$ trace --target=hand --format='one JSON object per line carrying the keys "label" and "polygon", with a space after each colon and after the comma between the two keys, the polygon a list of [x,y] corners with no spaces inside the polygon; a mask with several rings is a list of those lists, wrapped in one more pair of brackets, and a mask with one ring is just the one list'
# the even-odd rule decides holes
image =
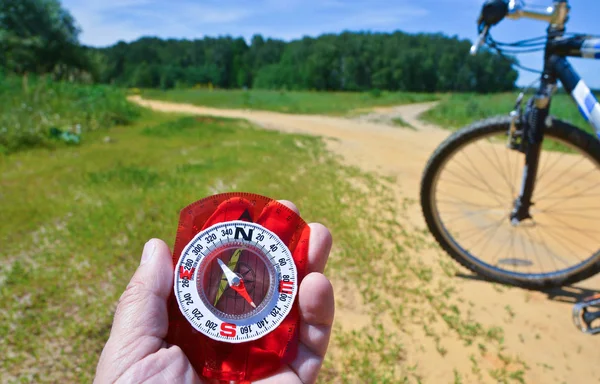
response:
{"label": "hand", "polygon": [[[115,314],[110,336],[102,352],[96,371],[95,383],[133,382],[145,381],[161,383],[168,382],[199,383],[203,382],[194,370],[188,359],[179,347],[169,345],[164,341],[168,328],[167,299],[173,288],[173,268],[171,254],[166,243],[157,239],[152,239],[145,244],[140,265],[120,298]],[[289,383],[312,383],[316,381],[328,346],[334,315],[334,300],[333,289],[328,279],[322,274],[331,248],[332,240],[329,231],[323,225],[311,223],[307,274],[299,288],[298,299],[300,314],[298,357],[290,364],[282,367],[270,377],[260,380],[263,384],[284,382]],[[281,202],[298,213],[297,208],[290,202]]]}

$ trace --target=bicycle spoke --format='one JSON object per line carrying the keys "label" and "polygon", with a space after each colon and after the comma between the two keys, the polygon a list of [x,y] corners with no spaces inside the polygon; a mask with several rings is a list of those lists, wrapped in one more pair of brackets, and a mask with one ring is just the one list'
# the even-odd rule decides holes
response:
{"label": "bicycle spoke", "polygon": [[[574,217],[586,218],[591,219],[597,219],[597,216],[591,216],[582,214],[572,213],[567,213],[570,211],[562,211],[563,212],[562,215]],[[549,216],[555,216],[550,213],[554,213],[561,212],[561,211],[551,211],[541,210],[540,212],[548,215]]]}
{"label": "bicycle spoke", "polygon": [[[571,185],[574,181],[581,178],[581,176],[578,176],[563,184],[558,188],[556,188],[550,192],[545,195],[541,196],[540,198],[550,195],[557,191],[562,189],[567,186]],[[551,184],[555,183],[553,182],[560,179],[567,172],[575,167],[575,165],[579,164],[584,158],[582,157],[578,162],[574,164],[569,168],[565,170],[556,178],[554,180]],[[596,170],[592,170],[587,173],[586,174],[586,175],[594,171],[598,172],[597,168]]]}
{"label": "bicycle spoke", "polygon": [[462,242],[463,241],[471,237],[472,236],[464,237],[464,235],[468,233],[473,233],[475,234],[482,230],[492,227],[496,225],[495,221],[494,223],[481,227],[474,227],[464,231],[460,231],[459,234],[461,238]]}
{"label": "bicycle spoke", "polygon": [[[512,192],[512,188],[511,184],[506,175],[504,171],[504,169],[501,165],[501,162],[498,157],[496,151],[496,146],[492,144],[492,151],[490,152],[493,152],[495,157],[498,161],[498,168],[493,167],[501,174],[501,175],[508,187],[509,193],[510,195]],[[482,153],[487,160],[493,165],[492,161],[488,159],[487,155],[483,152]],[[502,168],[502,172],[499,171],[499,168]],[[480,151],[481,153],[481,149],[479,146]]]}
{"label": "bicycle spoke", "polygon": [[[498,230],[501,226],[502,225],[501,220],[496,227],[492,235],[488,239],[481,250],[481,254],[484,254],[484,252],[488,245],[495,236]],[[507,216],[503,219],[508,219],[508,214]]]}
{"label": "bicycle spoke", "polygon": [[547,208],[539,211],[542,212],[572,212],[583,211],[600,210],[600,206],[598,207],[575,207],[567,208],[556,210],[550,210]]}
{"label": "bicycle spoke", "polygon": [[[479,175],[480,179],[488,188],[493,190],[494,188],[487,183],[487,179],[484,175],[479,172],[477,172]],[[481,151],[480,146],[479,148],[479,143],[477,143],[476,147],[478,147],[479,151],[483,154],[487,161],[493,166],[494,166],[489,159],[485,153]],[[470,163],[474,166],[473,162],[471,160],[468,156],[466,152],[465,153],[465,157],[467,157]],[[498,171],[495,167],[493,168],[497,171]]]}
{"label": "bicycle spoke", "polygon": [[[600,231],[590,230],[592,229],[586,228],[570,227],[568,228],[574,230],[578,233],[587,232],[593,234],[598,234],[600,237]],[[542,225],[545,227],[550,228],[554,228],[558,229],[561,228],[554,225],[543,224],[539,224],[537,225]],[[561,220],[556,220],[559,221]]]}
{"label": "bicycle spoke", "polygon": [[[495,227],[494,225],[491,229],[494,229],[494,234],[501,225],[503,220],[507,220],[508,218],[508,214],[507,216],[502,218],[495,223],[494,222]],[[471,246],[471,248],[475,248],[476,245],[479,244],[480,241],[485,238],[485,233],[490,230],[488,228],[484,234],[475,244]]]}
{"label": "bicycle spoke", "polygon": [[563,238],[559,236],[554,232],[553,231],[552,236],[553,240],[564,249],[565,253],[569,254],[571,256],[581,262],[581,259],[572,249],[567,246],[565,241],[560,239]]}
{"label": "bicycle spoke", "polygon": [[479,204],[474,203],[464,200],[452,200],[454,201],[442,200],[438,199],[437,201],[439,202],[451,204],[456,204],[456,203],[477,207],[481,207],[484,209],[495,209],[503,207],[500,205],[498,205],[490,207]]}
{"label": "bicycle spoke", "polygon": [[[518,236],[519,241],[520,239],[521,247],[523,251],[522,253],[526,261],[527,259],[528,261],[528,255],[525,251],[525,247],[523,241],[522,236]],[[532,263],[533,265],[533,262]]]}
{"label": "bicycle spoke", "polygon": [[[503,203],[499,200],[497,198],[498,195],[490,185],[484,182],[483,182],[484,184],[487,188],[487,190],[485,190],[478,188],[474,188],[487,193],[488,192],[495,196],[497,201],[500,205],[501,204]],[[479,179],[479,180],[483,181],[484,179],[480,174]],[[450,173],[452,174],[451,171]],[[455,174],[454,176],[456,176]],[[466,154],[465,155],[466,157]]]}
{"label": "bicycle spoke", "polygon": [[524,232],[527,237],[528,237],[530,241],[529,244],[538,262],[541,267],[543,266],[543,264],[540,259],[536,249],[535,247],[535,243],[528,230],[525,230]]}
{"label": "bicycle spoke", "polygon": [[[589,194],[579,193],[580,194],[575,194],[562,197],[554,197],[556,198],[547,197],[541,200],[554,200],[559,199],[563,200],[570,199],[576,197],[580,197],[578,198],[585,197],[592,197],[597,198],[595,197],[600,197],[600,193]],[[538,201],[541,199],[534,199]]]}
{"label": "bicycle spoke", "polygon": [[508,171],[509,175],[508,176],[510,181],[511,191],[511,197],[514,198],[516,197],[515,186],[514,182],[513,184],[514,178],[512,172],[512,166],[510,161],[510,157],[509,155],[510,151],[506,150],[505,153],[507,161],[508,167]]}
{"label": "bicycle spoke", "polygon": [[[463,184],[453,183],[463,187],[465,183],[466,184],[470,186],[474,189],[478,190],[485,193],[490,193],[496,197],[499,195],[488,186],[488,190],[477,187],[471,183],[467,182],[462,179],[460,180],[463,180]],[[460,177],[447,170],[451,175],[460,179]],[[503,204],[502,203],[501,201],[496,199],[499,204]],[[449,183],[453,184],[452,182]]]}
{"label": "bicycle spoke", "polygon": [[[550,166],[546,169],[545,167],[538,175],[539,175],[536,179],[536,183],[540,183],[543,178],[547,173],[548,170],[552,168],[557,164],[559,163],[559,162],[565,154],[563,151],[559,156],[556,156],[556,161]],[[543,156],[546,158],[550,158],[549,154],[547,156]],[[548,163],[549,161],[545,162]],[[550,152],[553,153],[555,152]]]}
{"label": "bicycle spoke", "polygon": [[[466,187],[465,183],[466,184],[471,188],[469,189],[473,189],[486,193],[490,192],[489,191],[478,187],[474,185],[463,180],[464,181],[456,181],[452,180],[444,179],[444,182],[462,187]],[[455,175],[451,173],[453,177],[459,177]]]}
{"label": "bicycle spoke", "polygon": [[[561,261],[565,264],[566,267],[570,267],[569,262],[560,257],[550,250],[546,242],[547,241],[542,241],[542,243],[544,247],[547,250],[548,254],[552,256],[552,257]],[[535,228],[538,233],[540,240],[542,240],[542,237],[540,233],[539,226],[536,226]]]}
{"label": "bicycle spoke", "polygon": [[[556,230],[552,230],[556,227],[551,227],[543,225],[544,228],[550,228],[549,232],[551,232],[553,236],[553,239],[560,243],[559,238],[560,238],[571,244],[575,245],[577,249],[578,248],[587,252],[585,253],[590,252],[580,244],[579,243],[574,241],[570,238],[567,236],[563,235],[562,231]],[[581,257],[575,256],[577,259],[581,261]],[[574,252],[573,255],[575,255]]]}
{"label": "bicycle spoke", "polygon": [[473,173],[472,172],[470,169],[457,160],[455,160],[455,164],[461,165],[459,166],[474,179],[477,180],[479,179],[479,176]]}
{"label": "bicycle spoke", "polygon": [[[573,194],[561,197],[554,197],[556,198],[549,197],[539,198],[535,198],[536,201],[545,200],[551,200],[560,199],[565,200],[577,197],[581,198],[582,197],[596,197],[600,196],[600,193],[596,194],[586,194],[586,193],[600,185],[600,181],[598,183],[591,187],[592,188],[587,188],[578,193]],[[555,204],[555,205],[559,203],[560,203],[560,201]]]}
{"label": "bicycle spoke", "polygon": [[[586,229],[588,228],[578,228],[568,224],[561,220],[556,218],[553,219],[563,224],[566,227],[572,230],[574,230],[585,235],[585,232],[595,232],[597,231],[590,231]],[[590,236],[586,236],[594,242],[598,242],[598,238],[595,238]],[[600,231],[599,231],[596,233],[600,233]]]}
{"label": "bicycle spoke", "polygon": [[[494,263],[497,258],[498,255],[502,253],[501,251],[505,248],[499,247],[498,248],[498,252],[496,252],[492,258],[491,265],[495,265]],[[509,247],[507,244],[506,246],[507,250]]]}
{"label": "bicycle spoke", "polygon": [[515,231],[513,230],[510,231],[511,235],[511,245],[512,255],[512,259],[516,259],[516,252],[514,246],[515,235]]}
{"label": "bicycle spoke", "polygon": [[456,219],[461,218],[469,218],[473,216],[478,214],[485,213],[485,211],[480,210],[478,211],[469,213],[457,216],[455,216],[449,219],[444,219],[444,223],[449,224],[447,223],[454,222]]}

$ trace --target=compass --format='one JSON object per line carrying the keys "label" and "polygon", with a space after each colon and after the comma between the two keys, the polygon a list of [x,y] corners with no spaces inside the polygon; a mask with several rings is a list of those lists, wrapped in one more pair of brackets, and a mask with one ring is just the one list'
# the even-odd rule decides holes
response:
{"label": "compass", "polygon": [[169,326],[165,341],[181,348],[198,374],[207,379],[234,382],[247,382],[261,379],[293,361],[298,353],[299,314],[297,292],[306,273],[310,233],[310,228],[299,215],[284,205],[268,197],[244,192],[229,192],[206,197],[191,204],[181,210],[173,252],[174,286],[167,303]]}
{"label": "compass", "polygon": [[230,343],[239,343],[258,339],[276,329],[291,310],[297,291],[297,271],[290,251],[275,233],[257,224],[240,221],[231,221],[214,225],[198,233],[185,248],[175,269],[175,295],[181,311],[192,326],[198,331],[214,340]]}

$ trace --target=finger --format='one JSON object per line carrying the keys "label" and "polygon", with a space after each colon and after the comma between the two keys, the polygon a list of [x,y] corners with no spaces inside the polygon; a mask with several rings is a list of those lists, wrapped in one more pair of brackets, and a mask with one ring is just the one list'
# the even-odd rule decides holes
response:
{"label": "finger", "polygon": [[300,342],[305,344],[310,350],[320,356],[324,356],[328,345],[329,337],[335,314],[334,290],[331,283],[325,276],[319,273],[311,273],[305,277],[300,286],[299,292],[300,330]]}
{"label": "finger", "polygon": [[308,264],[308,268],[307,273],[316,272],[323,273],[327,262],[332,245],[332,237],[330,231],[323,225],[319,223],[310,223],[309,226],[311,231],[309,241]]}
{"label": "finger", "polygon": [[145,245],[141,263],[120,299],[116,311],[111,334],[121,339],[143,336],[163,337],[167,334],[168,322],[168,317],[166,309],[166,301],[172,290],[173,284],[173,268],[171,255],[168,247],[162,240],[152,239]]}
{"label": "finger", "polygon": [[173,279],[173,269],[171,255],[168,247],[162,240],[152,239],[146,243],[140,265],[119,300],[114,318],[110,336],[102,353],[98,366],[98,372],[108,372],[111,377],[118,378],[128,367],[164,346],[163,338],[166,336],[168,328],[168,317],[166,303],[168,297],[172,289]]}
{"label": "finger", "polygon": [[300,324],[299,335],[299,348],[297,358],[292,362],[291,367],[304,383],[315,381],[323,361],[329,343],[335,311],[334,294],[332,285],[326,277],[319,273],[311,273],[305,277],[300,286],[299,295]]}
{"label": "finger", "polygon": [[[309,242],[308,268],[307,273],[316,272],[323,272],[332,246],[332,237],[330,231],[323,225],[319,223],[310,223],[309,226],[311,230]],[[277,200],[282,204],[291,209],[297,214],[299,215],[299,211],[295,204],[287,200]]]}
{"label": "finger", "polygon": [[278,200],[278,202],[284,205],[289,208],[293,211],[298,215],[300,215],[299,210],[295,204],[290,201],[286,200]]}
{"label": "finger", "polygon": [[291,384],[305,384],[300,379],[296,373],[287,365],[280,368],[273,374],[266,378],[255,381],[254,384],[278,384],[282,383]]}

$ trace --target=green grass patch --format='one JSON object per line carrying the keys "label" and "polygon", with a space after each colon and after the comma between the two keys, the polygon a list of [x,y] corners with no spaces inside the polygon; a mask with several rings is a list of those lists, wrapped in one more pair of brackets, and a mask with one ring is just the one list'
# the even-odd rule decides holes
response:
{"label": "green grass patch", "polygon": [[118,125],[128,124],[140,116],[141,110],[126,100],[124,92],[112,87],[96,85],[85,85],[62,82],[56,82],[43,78],[30,78],[25,86],[21,77],[3,77],[0,73],[0,153],[14,152],[23,149],[42,146],[55,147],[58,143],[49,137],[50,130],[54,128],[64,131],[78,131],[86,133]]}
{"label": "green grass patch", "polygon": [[436,100],[438,96],[434,94],[403,92],[367,92],[363,93],[351,92],[324,92],[290,91],[248,90],[217,90],[190,89],[165,91],[157,90],[142,90],[142,97],[150,99],[158,99],[172,102],[187,103],[203,106],[221,108],[248,109],[264,110],[287,113],[300,114],[319,114],[342,115],[356,109],[368,108],[378,106],[388,106]]}
{"label": "green grass patch", "polygon": [[416,129],[409,123],[400,117],[395,117],[391,119],[391,123],[396,126],[404,128],[408,128],[414,130]]}
{"label": "green grass patch", "polygon": [[[473,94],[450,94],[433,108],[421,115],[422,119],[435,124],[443,128],[454,130],[461,128],[480,120],[499,115],[507,115],[513,110],[518,93],[502,93],[500,94],[481,95]],[[553,97],[550,112],[552,116],[572,124],[595,136],[594,129],[581,115],[577,106],[570,96],[563,94],[558,94]],[[580,153],[570,147],[554,140],[545,140],[542,147],[546,150],[573,153]],[[503,143],[506,138],[498,136],[496,140]],[[526,97],[523,102],[525,107],[528,98]]]}
{"label": "green grass patch", "polygon": [[[449,94],[445,97],[433,108],[426,112],[421,116],[424,120],[439,125],[440,127],[454,130],[472,123],[479,120],[498,115],[507,115],[513,110],[518,93],[506,93],[482,95],[478,94]],[[554,116],[579,127],[591,133],[593,130],[589,123],[582,117],[575,102],[567,94],[558,94],[553,97],[550,113]],[[528,99],[526,94],[523,106],[525,106]]]}
{"label": "green grass patch", "polygon": [[223,191],[246,191],[295,202],[306,221],[324,223],[333,233],[334,247],[325,273],[337,284],[347,285],[353,300],[338,299],[336,313],[347,311],[371,319],[358,328],[342,315],[338,316],[320,382],[420,382],[417,366],[407,364],[404,330],[427,326],[439,352],[446,351],[441,326],[474,349],[481,345],[491,352],[502,346],[502,329],[478,323],[456,307],[457,301],[442,270],[421,263],[422,251],[434,247],[433,241],[409,225],[407,209],[417,202],[407,199],[399,205],[395,195],[396,180],[386,180],[342,164],[328,151],[320,138],[262,130],[243,120],[148,113],[134,124],[112,128],[110,142],[103,141],[103,132],[90,132],[84,146],[56,149],[38,148],[0,158],[0,217],[10,219],[0,221],[0,375],[7,382],[91,382],[100,352],[107,340],[117,300],[137,267],[143,245],[151,237],[163,238],[172,248],[180,209],[196,200]]}
{"label": "green grass patch", "polygon": [[[328,270],[328,275],[356,281],[365,274],[365,267],[378,261],[372,257],[380,247],[362,229],[371,219],[364,216],[372,200],[369,193],[359,191],[353,184],[362,177],[356,170],[341,167],[319,138],[260,130],[245,121],[207,117],[185,117],[150,113],[129,127],[116,127],[111,130],[112,141],[106,143],[101,132],[90,132],[85,146],[63,148],[59,151],[41,148],[6,156],[0,164],[0,217],[11,219],[0,221],[0,328],[0,376],[9,381],[56,382],[88,382],[92,379],[99,354],[108,336],[116,303],[138,264],[143,243],[152,237],[163,238],[172,247],[180,208],[203,197],[225,191],[247,191],[295,201],[306,220],[321,222],[332,228],[336,242],[336,251],[344,257],[332,257]],[[351,333],[338,335],[340,342],[361,345],[370,341]],[[334,375],[357,378],[361,371],[330,367]],[[372,370],[369,376],[375,379],[389,376],[389,368],[383,366]],[[387,362],[393,351],[386,350],[381,363]],[[380,278],[374,273],[368,280],[369,286]],[[360,358],[358,349],[349,358]],[[355,209],[354,201],[364,209]],[[374,185],[374,179],[364,185]],[[370,290],[363,286],[364,295]]]}

